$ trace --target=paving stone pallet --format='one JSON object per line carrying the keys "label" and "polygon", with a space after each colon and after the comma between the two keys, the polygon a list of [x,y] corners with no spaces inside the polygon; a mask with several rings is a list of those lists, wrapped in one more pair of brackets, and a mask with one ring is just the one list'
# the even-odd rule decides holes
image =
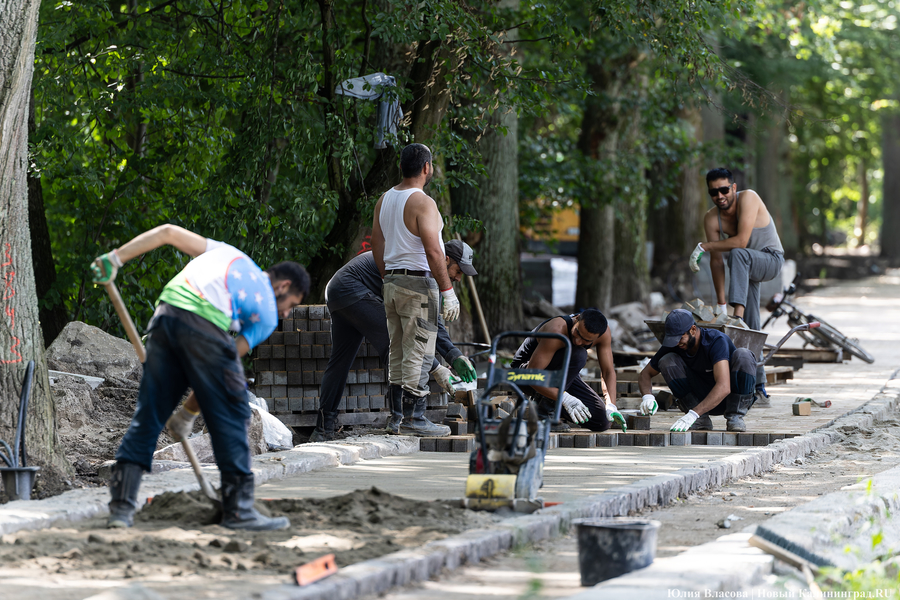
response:
{"label": "paving stone pallet", "polygon": [[[466,563],[473,563],[513,548],[551,538],[567,532],[575,519],[623,516],[648,506],[667,505],[676,499],[738,479],[771,470],[776,464],[789,463],[814,451],[818,451],[840,438],[839,429],[845,427],[871,428],[875,422],[889,417],[900,405],[900,380],[894,379],[870,401],[841,417],[827,427],[794,438],[777,440],[765,447],[755,447],[719,460],[711,461],[698,468],[685,468],[606,491],[600,494],[541,510],[531,515],[510,518],[488,529],[474,530],[386,556],[345,567],[329,578],[302,588],[291,585],[284,585],[259,592],[253,597],[264,600],[352,600],[358,597],[381,594],[392,588],[438,576],[444,569],[453,570]],[[588,596],[607,598],[664,598],[665,589],[661,595],[643,595],[633,588],[628,594],[611,596]],[[739,563],[736,568],[747,570]]]}
{"label": "paving stone pallet", "polygon": [[[561,448],[597,448],[627,446],[652,447],[681,446],[766,446],[772,442],[799,437],[800,433],[783,433],[687,432],[683,433],[663,431],[630,431],[626,433],[608,431],[597,433],[551,433],[548,442],[548,449]],[[428,437],[420,438],[420,452],[470,452],[474,449],[475,435],[453,435],[444,438]]]}
{"label": "paving stone pallet", "polygon": [[[289,318],[281,319],[276,331],[253,351],[253,367],[255,378],[254,394],[267,400],[270,412],[289,426],[314,426],[319,405],[320,387],[332,348],[330,313],[325,305],[295,306]],[[339,406],[338,422],[343,425],[384,425],[388,413],[385,400],[387,388],[387,369],[371,344],[364,340],[349,373]],[[429,383],[430,393],[428,397],[429,418],[440,421],[443,417],[442,410],[449,404],[447,396],[432,379]]]}

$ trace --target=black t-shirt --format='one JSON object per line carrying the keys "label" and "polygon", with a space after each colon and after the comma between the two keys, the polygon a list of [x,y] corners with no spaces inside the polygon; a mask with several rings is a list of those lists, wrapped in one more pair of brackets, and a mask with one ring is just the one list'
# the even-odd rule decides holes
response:
{"label": "black t-shirt", "polygon": [[701,328],[700,333],[699,346],[695,354],[691,357],[688,352],[675,347],[662,347],[651,359],[649,364],[654,370],[659,371],[659,363],[662,357],[673,352],[682,357],[687,367],[702,379],[706,379],[714,385],[713,365],[718,362],[730,359],[736,348],[732,341],[726,334],[713,329]]}
{"label": "black t-shirt", "polygon": [[371,293],[383,302],[383,294],[382,289],[383,281],[374,260],[372,252],[368,251],[355,257],[338,270],[326,286],[326,302],[330,311],[339,310],[357,302]]}

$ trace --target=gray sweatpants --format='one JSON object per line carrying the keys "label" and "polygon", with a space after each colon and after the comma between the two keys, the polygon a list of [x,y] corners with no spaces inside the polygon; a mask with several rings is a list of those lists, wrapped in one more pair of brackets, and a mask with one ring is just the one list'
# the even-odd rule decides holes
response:
{"label": "gray sweatpants", "polygon": [[[769,281],[780,275],[784,262],[783,254],[771,249],[760,251],[744,248],[737,248],[729,252],[728,263],[730,274],[729,296],[728,301],[732,306],[741,305],[745,307],[743,320],[751,329],[759,330],[761,325],[760,310],[760,283]],[[761,384],[765,382],[764,367],[760,366],[757,370],[757,382]],[[761,360],[762,356],[756,359]]]}

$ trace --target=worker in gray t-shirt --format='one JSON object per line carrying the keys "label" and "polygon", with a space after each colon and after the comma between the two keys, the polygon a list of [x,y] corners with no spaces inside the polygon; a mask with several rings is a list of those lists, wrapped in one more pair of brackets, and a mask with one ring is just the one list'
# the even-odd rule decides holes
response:
{"label": "worker in gray t-shirt", "polygon": [[[388,363],[389,339],[382,290],[383,282],[371,251],[356,256],[337,272],[326,286],[326,302],[331,316],[332,350],[320,389],[320,408],[316,428],[311,437],[310,442],[333,440],[338,411],[337,407],[343,394],[349,372],[364,337],[374,346],[386,368]],[[443,323],[439,321],[436,350],[465,382],[475,381],[476,373],[471,363],[452,343]],[[453,281],[459,281],[462,274],[477,275],[472,263],[473,250],[458,239],[444,244],[449,278]],[[434,359],[430,373],[442,387],[452,394],[450,371]]]}

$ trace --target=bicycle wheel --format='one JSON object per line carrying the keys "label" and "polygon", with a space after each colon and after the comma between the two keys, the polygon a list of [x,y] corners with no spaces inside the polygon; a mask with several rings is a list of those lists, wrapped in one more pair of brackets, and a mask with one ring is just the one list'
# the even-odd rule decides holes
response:
{"label": "bicycle wheel", "polygon": [[841,348],[856,357],[870,364],[875,362],[875,358],[861,347],[857,342],[848,338],[828,323],[809,314],[809,321],[817,321],[821,324],[818,328],[809,330],[811,333]]}

